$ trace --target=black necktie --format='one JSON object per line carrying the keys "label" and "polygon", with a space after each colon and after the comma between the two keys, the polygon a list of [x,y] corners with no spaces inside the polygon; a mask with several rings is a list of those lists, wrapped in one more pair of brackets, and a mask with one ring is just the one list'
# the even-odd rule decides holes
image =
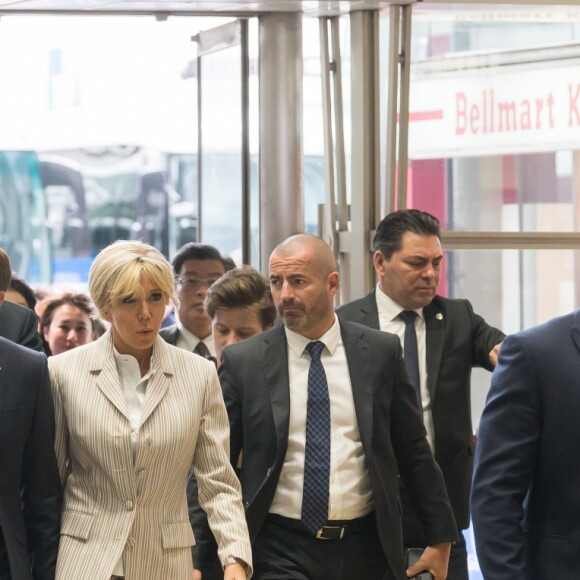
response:
{"label": "black necktie", "polygon": [[405,310],[398,315],[405,323],[404,346],[404,358],[406,370],[411,383],[415,389],[420,408],[422,409],[420,373],[419,371],[418,348],[417,337],[415,327],[415,320],[417,316],[417,312],[410,310]]}
{"label": "black necktie", "polygon": [[193,352],[205,358],[209,358],[211,355],[209,350],[206,344],[202,341],[200,341],[196,346]]}
{"label": "black necktie", "polygon": [[314,341],[305,346],[311,358],[308,380],[308,394],[306,424],[306,433],[303,498],[301,519],[308,529],[315,532],[327,523],[328,515],[329,491],[330,456],[330,405],[327,381],[325,371],[320,358],[324,345],[321,341]]}

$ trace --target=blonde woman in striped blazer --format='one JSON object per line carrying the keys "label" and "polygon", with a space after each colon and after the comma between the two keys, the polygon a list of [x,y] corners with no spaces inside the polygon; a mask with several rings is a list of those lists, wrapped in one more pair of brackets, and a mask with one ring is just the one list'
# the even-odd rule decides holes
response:
{"label": "blonde woman in striped blazer", "polygon": [[219,554],[228,580],[242,580],[251,574],[251,550],[237,478],[229,462],[229,426],[214,363],[166,343],[158,335],[167,302],[175,292],[171,266],[158,250],[142,242],[119,241],[104,249],[93,262],[89,277],[89,293],[101,316],[112,326],[99,340],[48,359],[56,411],[56,451],[65,494],[56,580],[109,580],[118,576],[131,580],[189,580],[193,576],[191,547],[195,542],[188,517],[186,482],[191,467],[199,483],[199,497],[219,546]]}

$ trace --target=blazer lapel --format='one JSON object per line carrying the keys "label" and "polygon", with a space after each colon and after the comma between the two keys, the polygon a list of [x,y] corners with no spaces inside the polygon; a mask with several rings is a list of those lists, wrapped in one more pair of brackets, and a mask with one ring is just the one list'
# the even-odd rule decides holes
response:
{"label": "blazer lapel", "polygon": [[[101,346],[96,353],[94,366],[91,370],[99,373],[97,380],[97,386],[111,402],[125,417],[129,419],[126,403],[120,386],[119,377],[112,349],[112,338],[106,341],[105,336],[99,340]],[[165,366],[158,368],[150,380],[148,386],[141,417],[142,425],[160,402],[167,391],[169,384],[167,376],[174,374],[166,361]],[[154,348],[163,351],[170,348],[162,338],[158,337]],[[156,357],[158,361],[165,361],[172,360],[170,355],[164,352]]]}
{"label": "blazer lapel", "polygon": [[361,302],[360,310],[363,318],[362,322],[364,325],[377,330],[380,330],[380,326],[378,310],[376,299],[376,286]]}
{"label": "blazer lapel", "polygon": [[140,424],[143,425],[148,418],[162,400],[167,392],[169,385],[169,381],[165,372],[158,370],[151,378],[148,384],[141,416],[141,420]]}
{"label": "blazer lapel", "polygon": [[113,349],[111,332],[110,330],[94,344],[99,345],[95,354],[93,367],[91,368],[91,372],[97,372],[98,376],[96,382],[97,386],[116,408],[128,419],[129,419],[125,401],[119,382],[119,378],[112,350]]}
{"label": "blazer lapel", "polygon": [[441,362],[444,342],[446,321],[443,310],[439,308],[433,302],[423,309],[425,319],[426,329],[426,362],[428,378],[428,388],[432,402],[435,395],[436,388]]}
{"label": "blazer lapel", "polygon": [[0,411],[5,405],[5,399],[7,396],[7,389],[8,387],[7,380],[8,374],[7,376],[6,362],[4,352],[2,345],[0,345]]}
{"label": "blazer lapel", "polygon": [[372,442],[373,424],[373,388],[368,370],[372,365],[368,345],[362,339],[364,332],[364,328],[354,327],[345,324],[340,322],[342,340],[344,345],[349,371],[358,426],[363,446],[369,450]]}
{"label": "blazer lapel", "polygon": [[159,404],[167,392],[169,387],[170,382],[169,377],[173,376],[173,369],[168,361],[172,360],[171,350],[162,338],[158,337],[154,347],[154,358],[158,362],[159,366],[155,371],[148,384],[141,416],[141,425],[143,425],[147,419]]}
{"label": "blazer lapel", "polygon": [[287,448],[288,438],[290,403],[287,343],[283,326],[281,325],[272,332],[267,334],[262,343],[262,353],[263,369],[265,377],[265,383],[269,393],[272,412],[276,430],[278,443],[278,454],[285,455]]}

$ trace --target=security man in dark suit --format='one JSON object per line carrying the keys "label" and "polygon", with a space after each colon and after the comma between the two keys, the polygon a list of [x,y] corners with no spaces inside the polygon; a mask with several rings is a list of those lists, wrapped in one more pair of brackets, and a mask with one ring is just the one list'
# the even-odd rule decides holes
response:
{"label": "security man in dark suit", "polygon": [[[0,580],[53,580],[58,547],[61,511],[61,487],[54,449],[54,418],[46,356],[0,337]],[[4,298],[4,292],[0,290],[0,303]]]}
{"label": "security man in dark suit", "polygon": [[[235,463],[243,452],[240,476],[255,564],[254,579],[261,580],[297,579],[370,580],[401,580],[427,569],[439,580],[446,578],[450,542],[456,539],[455,525],[440,471],[432,457],[414,392],[406,375],[398,338],[357,324],[339,321],[334,312],[334,299],[340,281],[331,249],[319,238],[300,233],[279,244],[270,258],[269,275],[273,298],[283,324],[223,349],[219,374],[231,426],[231,460]],[[401,530],[398,472],[409,478],[409,489],[429,539],[429,546],[419,562],[406,571]],[[203,563],[205,553],[202,545],[199,555]]]}
{"label": "security man in dark suit", "polygon": [[[479,366],[491,371],[497,362],[497,355],[504,333],[486,323],[482,317],[475,314],[469,301],[461,299],[447,299],[436,295],[443,255],[440,240],[439,220],[428,213],[413,209],[396,211],[386,216],[378,226],[373,244],[375,269],[379,285],[367,296],[340,307],[336,312],[340,318],[399,335],[403,343],[407,326],[403,319],[410,311],[416,336],[418,371],[415,386],[421,401],[424,422],[432,449],[443,474],[459,532],[460,541],[452,546],[448,576],[449,580],[468,580],[467,555],[462,530],[468,528],[470,523],[469,504],[470,486],[473,462],[473,430],[471,421],[470,380],[472,367]],[[428,538],[418,517],[414,503],[403,488],[402,493],[404,542],[407,547],[421,547],[427,545]]]}

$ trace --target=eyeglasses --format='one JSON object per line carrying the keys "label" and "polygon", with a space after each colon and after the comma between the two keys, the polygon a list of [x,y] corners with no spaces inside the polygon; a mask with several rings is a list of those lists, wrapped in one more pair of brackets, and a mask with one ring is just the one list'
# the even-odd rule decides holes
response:
{"label": "eyeglasses", "polygon": [[218,278],[208,278],[204,279],[192,277],[176,277],[176,282],[181,285],[185,288],[190,289],[197,289],[203,286],[210,287]]}

